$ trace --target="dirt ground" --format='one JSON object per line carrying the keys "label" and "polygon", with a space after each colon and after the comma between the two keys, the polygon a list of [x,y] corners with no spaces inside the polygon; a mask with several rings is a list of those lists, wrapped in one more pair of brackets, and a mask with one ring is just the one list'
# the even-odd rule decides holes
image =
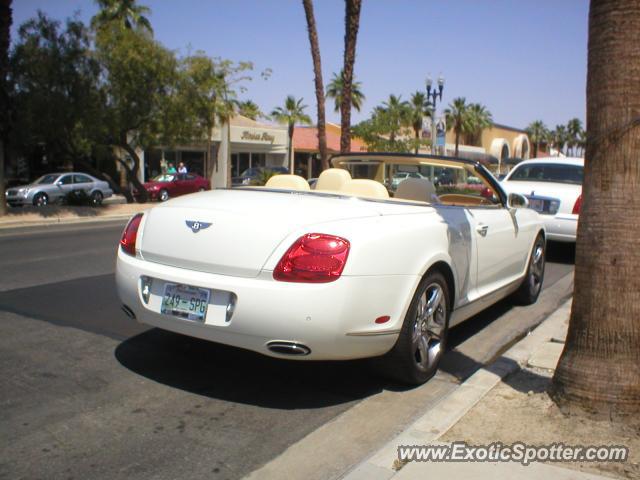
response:
{"label": "dirt ground", "polygon": [[616,478],[640,479],[640,419],[634,419],[623,425],[602,421],[594,421],[575,416],[569,417],[563,415],[546,393],[552,373],[545,370],[527,368],[515,373],[507,377],[497,386],[451,429],[439,440],[444,442],[463,441],[473,445],[481,445],[500,442],[506,445],[518,442],[535,445],[562,443],[566,445],[621,445],[629,447],[629,460],[624,463],[557,463],[558,466]]}

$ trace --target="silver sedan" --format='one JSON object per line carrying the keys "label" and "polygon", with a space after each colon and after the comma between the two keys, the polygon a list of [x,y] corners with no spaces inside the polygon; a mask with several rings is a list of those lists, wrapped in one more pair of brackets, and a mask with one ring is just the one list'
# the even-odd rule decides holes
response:
{"label": "silver sedan", "polygon": [[60,201],[68,194],[73,191],[84,191],[90,198],[94,206],[102,203],[103,199],[111,196],[113,192],[108,183],[84,173],[72,173],[54,173],[43,175],[31,184],[9,188],[5,194],[7,203],[12,206],[18,206],[29,205],[42,206]]}

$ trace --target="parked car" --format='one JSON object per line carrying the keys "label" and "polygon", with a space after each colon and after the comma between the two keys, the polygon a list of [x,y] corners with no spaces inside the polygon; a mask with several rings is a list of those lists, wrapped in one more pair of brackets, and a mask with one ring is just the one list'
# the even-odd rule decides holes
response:
{"label": "parked car", "polygon": [[85,173],[67,172],[69,173],[51,173],[42,176],[30,184],[9,188],[5,193],[7,203],[14,207],[27,205],[44,206],[50,203],[60,202],[70,193],[74,191],[83,191],[94,205],[102,204],[103,199],[112,196],[113,192],[108,183]]}
{"label": "parked car", "polygon": [[[311,190],[307,181],[297,175],[276,175],[265,186],[215,190],[173,200],[134,216],[124,230],[117,255],[116,282],[123,309],[130,317],[148,325],[281,358],[305,360],[340,360],[373,357],[387,374],[409,384],[423,383],[434,374],[445,350],[448,329],[512,293],[520,304],[536,302],[543,282],[545,262],[545,233],[543,223],[521,194],[508,195],[480,163],[467,160],[422,155],[350,154],[333,157],[331,167],[319,176],[316,190]],[[493,194],[487,198],[478,192],[456,193],[448,186],[440,193],[428,179],[407,178],[399,184],[392,200],[385,186],[399,168],[425,165],[466,172],[478,177]],[[351,178],[356,172],[368,172],[369,178]]]}
{"label": "parked car", "polygon": [[424,178],[424,176],[417,172],[413,172],[399,171],[394,174],[391,181],[391,190],[395,191],[400,182],[401,182],[407,178]]}
{"label": "parked car", "polygon": [[506,191],[519,193],[524,195],[528,198],[529,206],[541,214],[544,220],[548,239],[563,242],[576,242],[577,225],[582,201],[582,189],[584,162],[583,158],[568,158],[550,157],[530,160],[519,163],[501,182]]}
{"label": "parked car", "polygon": [[[167,201],[170,198],[182,195],[201,191],[210,190],[210,180],[193,173],[187,173],[185,174],[162,174],[143,184],[148,195],[151,200]],[[134,196],[139,197],[139,194],[135,191]]]}
{"label": "parked car", "polygon": [[274,172],[277,174],[289,174],[289,169],[285,167],[275,166],[270,166],[268,167],[254,167],[244,170],[240,176],[232,178],[232,186],[245,186],[250,185],[259,179],[263,172],[268,171]]}

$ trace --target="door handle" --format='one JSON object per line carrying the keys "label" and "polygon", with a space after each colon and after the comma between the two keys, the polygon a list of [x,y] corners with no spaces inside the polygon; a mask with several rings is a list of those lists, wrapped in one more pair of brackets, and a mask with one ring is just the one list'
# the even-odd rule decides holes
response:
{"label": "door handle", "polygon": [[476,229],[479,234],[483,237],[484,237],[487,235],[488,229],[488,225],[478,225]]}

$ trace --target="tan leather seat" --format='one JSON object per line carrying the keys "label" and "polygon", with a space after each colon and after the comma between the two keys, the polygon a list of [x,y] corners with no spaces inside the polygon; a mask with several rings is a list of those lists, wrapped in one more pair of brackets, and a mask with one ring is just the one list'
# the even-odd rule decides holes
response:
{"label": "tan leather seat", "polygon": [[336,168],[330,168],[323,171],[318,178],[315,188],[315,190],[332,191],[340,191],[345,183],[351,180],[351,176],[347,170]]}
{"label": "tan leather seat", "polygon": [[302,177],[297,175],[285,174],[279,174],[273,176],[269,179],[265,185],[265,187],[270,188],[294,190],[303,191],[309,191],[310,189],[309,183]]}
{"label": "tan leather seat", "polygon": [[423,178],[411,178],[411,177],[404,180],[398,185],[394,198],[433,203],[438,203],[439,201],[435,187],[429,179]]}
{"label": "tan leather seat", "polygon": [[353,179],[344,184],[342,188],[341,193],[367,198],[388,199],[389,195],[387,189],[380,183],[374,180],[362,179]]}

